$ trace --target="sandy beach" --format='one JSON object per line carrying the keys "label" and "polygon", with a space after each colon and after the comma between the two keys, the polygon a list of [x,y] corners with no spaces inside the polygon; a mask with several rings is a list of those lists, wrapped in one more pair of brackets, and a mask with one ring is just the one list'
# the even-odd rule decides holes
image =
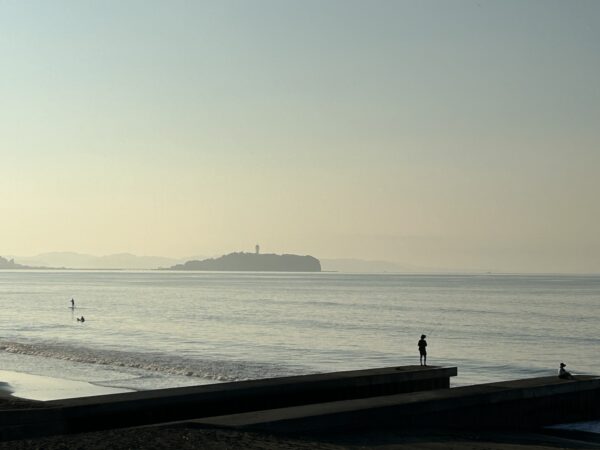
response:
{"label": "sandy beach", "polygon": [[19,372],[0,370],[0,395],[7,395],[11,394],[15,397],[43,401],[68,398],[82,397],[127,392],[132,390],[107,387],[85,382],[53,377],[36,375]]}
{"label": "sandy beach", "polygon": [[423,450],[537,450],[566,449],[599,449],[600,444],[536,434],[510,433],[482,433],[442,434],[436,433],[411,435],[345,436],[341,438],[332,437],[321,439],[310,437],[292,437],[214,429],[198,429],[182,427],[147,427],[113,430],[4,442],[0,442],[0,449],[20,450],[31,449],[61,450],[84,449],[96,450],[121,449],[203,449],[216,450],[249,449],[282,450],[297,449],[336,450],[340,449]]}

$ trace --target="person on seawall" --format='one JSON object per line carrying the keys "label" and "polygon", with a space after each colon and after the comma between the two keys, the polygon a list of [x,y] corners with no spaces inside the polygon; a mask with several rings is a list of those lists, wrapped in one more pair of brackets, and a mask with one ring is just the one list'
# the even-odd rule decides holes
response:
{"label": "person on seawall", "polygon": [[420,357],[420,365],[422,366],[426,366],[427,354],[426,348],[427,346],[426,335],[422,334],[420,339],[418,342],[418,346]]}
{"label": "person on seawall", "polygon": [[565,369],[566,365],[565,363],[561,362],[560,365],[558,373],[558,377],[561,379],[571,380],[575,379],[571,373]]}

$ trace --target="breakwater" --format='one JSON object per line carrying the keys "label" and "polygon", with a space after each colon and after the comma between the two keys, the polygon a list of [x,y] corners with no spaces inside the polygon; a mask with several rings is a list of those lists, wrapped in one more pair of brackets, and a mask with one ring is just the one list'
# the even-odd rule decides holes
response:
{"label": "breakwater", "polygon": [[144,391],[43,402],[39,408],[4,411],[0,411],[0,438],[11,439],[40,435],[68,433],[153,424],[269,409],[278,409],[292,406],[389,395],[426,390],[450,388],[450,377],[457,375],[457,368],[406,366],[276,378],[168,389]]}
{"label": "breakwater", "polygon": [[593,376],[580,376],[575,380],[561,380],[554,376],[468,386],[442,390],[426,391],[307,405],[197,420],[196,424],[260,431],[302,433],[368,430],[403,429],[506,429],[514,430],[533,429],[546,425],[596,419],[600,419],[600,378]]}
{"label": "breakwater", "polygon": [[600,418],[600,378],[595,376],[579,376],[574,380],[561,380],[554,376],[450,388],[450,378],[457,374],[456,367],[433,367],[405,366],[268,379],[136,392],[35,403],[35,408],[0,410],[0,439],[6,440],[116,428],[179,422],[184,426],[217,427],[245,430],[290,433],[330,433],[352,431],[435,429],[531,429],[552,424]]}

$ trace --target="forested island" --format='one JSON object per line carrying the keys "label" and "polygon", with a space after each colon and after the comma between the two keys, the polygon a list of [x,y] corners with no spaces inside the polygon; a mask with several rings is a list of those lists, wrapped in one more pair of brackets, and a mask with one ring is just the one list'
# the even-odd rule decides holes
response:
{"label": "forested island", "polygon": [[178,264],[167,269],[168,270],[192,270],[215,271],[273,271],[296,272],[321,272],[321,265],[319,260],[311,256],[305,256],[289,254],[278,255],[276,254],[265,254],[238,252],[222,256],[218,258],[205,259],[201,261],[197,260],[188,261],[183,264]]}

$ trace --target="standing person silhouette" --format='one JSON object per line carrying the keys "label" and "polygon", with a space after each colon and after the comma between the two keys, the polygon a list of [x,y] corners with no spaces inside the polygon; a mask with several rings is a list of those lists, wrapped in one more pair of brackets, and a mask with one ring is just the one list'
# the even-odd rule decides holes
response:
{"label": "standing person silhouette", "polygon": [[418,347],[420,355],[420,365],[422,366],[426,366],[427,353],[426,348],[427,346],[426,335],[423,334],[418,342]]}
{"label": "standing person silhouette", "polygon": [[75,308],[75,302],[73,298],[71,300],[71,308]]}

